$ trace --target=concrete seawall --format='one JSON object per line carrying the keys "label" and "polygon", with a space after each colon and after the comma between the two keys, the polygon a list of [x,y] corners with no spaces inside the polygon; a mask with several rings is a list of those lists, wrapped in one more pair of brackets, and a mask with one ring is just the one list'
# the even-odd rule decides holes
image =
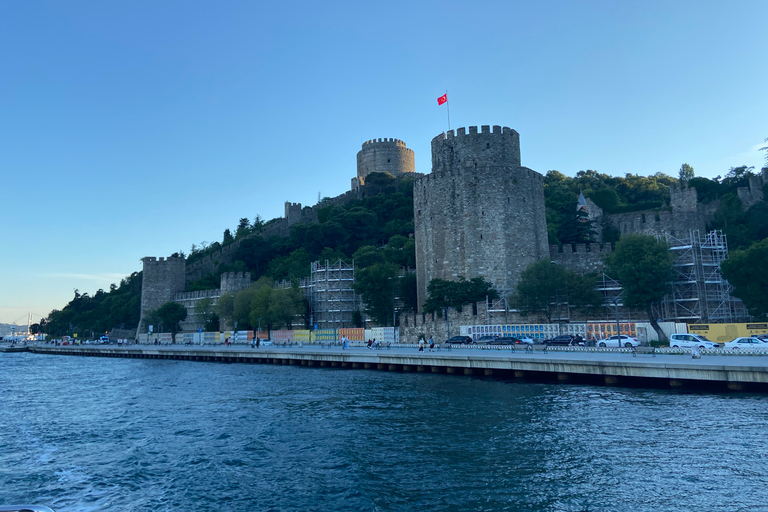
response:
{"label": "concrete seawall", "polygon": [[178,360],[208,362],[293,365],[297,366],[454,374],[554,382],[717,391],[722,390],[768,392],[768,357],[742,355],[736,356],[714,355],[692,360],[691,355],[634,355],[615,351],[581,352],[551,351],[547,353],[501,350],[463,350],[419,352],[412,348],[399,348],[376,350],[308,347],[266,348],[254,349],[234,347],[131,346],[127,347],[66,347],[38,346],[29,349],[36,354]]}

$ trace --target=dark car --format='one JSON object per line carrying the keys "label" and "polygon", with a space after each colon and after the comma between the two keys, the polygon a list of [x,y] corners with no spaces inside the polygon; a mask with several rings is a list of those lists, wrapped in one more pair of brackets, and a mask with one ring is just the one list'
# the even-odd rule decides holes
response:
{"label": "dark car", "polygon": [[549,339],[544,340],[544,344],[549,345],[555,345],[574,346],[583,343],[583,339],[579,336],[569,335],[559,335]]}
{"label": "dark car", "polygon": [[445,341],[444,343],[449,344],[476,344],[476,343],[471,337],[467,336],[455,336]]}
{"label": "dark car", "polygon": [[526,344],[523,340],[513,337],[497,337],[496,339],[485,344],[492,345],[507,345]]}

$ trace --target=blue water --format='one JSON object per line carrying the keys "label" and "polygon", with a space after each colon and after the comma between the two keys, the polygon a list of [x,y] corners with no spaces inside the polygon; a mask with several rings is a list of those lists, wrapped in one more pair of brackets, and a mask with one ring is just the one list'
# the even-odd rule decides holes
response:
{"label": "blue water", "polygon": [[458,376],[269,365],[228,364],[12,354],[0,354],[0,503],[39,503],[61,511],[258,511],[414,510],[459,511],[615,511],[768,510],[768,396],[743,394],[684,394],[666,391],[510,382]]}

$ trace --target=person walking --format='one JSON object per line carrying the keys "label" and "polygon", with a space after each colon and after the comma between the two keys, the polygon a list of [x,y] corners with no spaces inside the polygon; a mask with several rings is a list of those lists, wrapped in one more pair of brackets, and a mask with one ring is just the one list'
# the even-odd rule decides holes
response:
{"label": "person walking", "polygon": [[418,350],[419,352],[423,352],[424,350],[424,339],[420,337],[418,345]]}
{"label": "person walking", "polygon": [[430,336],[429,341],[429,351],[431,352],[433,351],[435,347],[434,340],[432,336]]}

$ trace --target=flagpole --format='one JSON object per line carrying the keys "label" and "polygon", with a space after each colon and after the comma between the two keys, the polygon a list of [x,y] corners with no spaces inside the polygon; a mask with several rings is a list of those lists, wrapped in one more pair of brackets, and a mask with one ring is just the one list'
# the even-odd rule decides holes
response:
{"label": "flagpole", "polygon": [[447,94],[448,92],[446,89],[446,102],[448,121],[448,131],[450,131],[450,119],[449,102]]}

